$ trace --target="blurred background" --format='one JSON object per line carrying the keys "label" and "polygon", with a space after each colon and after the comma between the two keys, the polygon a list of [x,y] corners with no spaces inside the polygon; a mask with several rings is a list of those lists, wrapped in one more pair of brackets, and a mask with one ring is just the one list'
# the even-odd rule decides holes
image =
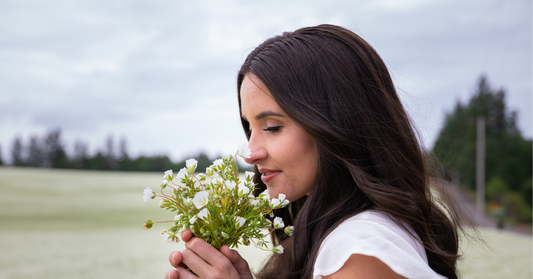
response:
{"label": "blurred background", "polygon": [[[0,0],[0,166],[0,239],[11,248],[0,257],[0,278],[18,278],[37,272],[56,278],[85,274],[86,278],[153,277],[148,262],[158,264],[157,270],[166,270],[166,247],[153,240],[155,231],[134,233],[147,218],[165,217],[156,206],[141,203],[142,188],[159,185],[164,170],[182,168],[185,159],[196,157],[201,170],[218,156],[234,153],[240,143],[246,142],[240,123],[236,95],[236,74],[247,54],[268,37],[303,27],[326,23],[341,25],[359,34],[375,48],[388,66],[399,93],[420,134],[423,146],[434,158],[441,176],[454,187],[462,201],[475,211],[476,191],[477,118],[483,117],[485,130],[482,206],[483,216],[475,220],[489,229],[483,231],[493,245],[465,245],[475,261],[464,263],[465,278],[531,278],[532,132],[532,2],[528,0],[455,0],[267,1],[129,1]],[[115,254],[95,249],[96,243],[114,247]],[[27,266],[43,258],[58,261]],[[76,258],[75,251],[88,250],[83,258]],[[100,260],[85,265],[88,258]],[[117,258],[129,254],[128,261]],[[64,259],[73,263],[66,268]]]}

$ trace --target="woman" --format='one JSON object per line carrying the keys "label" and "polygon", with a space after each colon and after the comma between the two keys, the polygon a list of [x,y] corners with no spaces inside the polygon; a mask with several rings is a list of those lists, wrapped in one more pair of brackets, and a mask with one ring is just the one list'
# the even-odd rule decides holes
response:
{"label": "woman", "polygon": [[[273,237],[274,243],[283,245],[285,253],[272,256],[255,278],[457,278],[456,264],[458,248],[457,222],[453,211],[444,213],[443,208],[437,205],[429,191],[429,173],[418,141],[409,120],[396,92],[386,66],[373,48],[356,34],[339,26],[321,25],[302,29],[268,39],[248,55],[238,74],[238,95],[243,127],[247,135],[252,154],[246,161],[255,166],[257,189],[256,194],[267,188],[271,197],[283,192],[291,202],[290,207],[278,210],[275,214],[282,217],[286,225],[294,224],[294,235],[289,237],[279,230]],[[187,231],[182,236],[188,249],[170,254],[170,263],[178,269],[169,272],[166,278],[252,278],[248,265],[236,252],[224,246],[219,252]]]}

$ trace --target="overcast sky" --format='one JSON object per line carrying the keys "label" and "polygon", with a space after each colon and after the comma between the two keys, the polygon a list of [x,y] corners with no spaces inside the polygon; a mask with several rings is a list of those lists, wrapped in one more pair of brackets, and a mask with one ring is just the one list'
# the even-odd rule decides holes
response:
{"label": "overcast sky", "polygon": [[452,110],[457,101],[466,102],[472,95],[481,74],[486,74],[492,87],[506,89],[509,108],[518,111],[518,125],[526,138],[532,137],[532,5],[530,0],[404,0],[254,1],[105,0],[80,1],[64,0],[0,0],[0,145],[3,158],[8,161],[13,138],[18,134],[27,143],[31,134],[43,135],[49,129],[61,127],[65,144],[70,151],[75,140],[81,140],[89,144],[91,152],[103,148],[106,136],[126,137],[131,155],[167,153],[176,161],[204,149],[211,155],[224,155],[234,152],[239,144],[246,141],[240,125],[236,95],[236,73],[249,52],[268,37],[307,26],[328,23],[347,27],[363,37],[378,51],[389,68],[402,99],[422,135],[426,148],[431,147],[443,123],[445,114]]}

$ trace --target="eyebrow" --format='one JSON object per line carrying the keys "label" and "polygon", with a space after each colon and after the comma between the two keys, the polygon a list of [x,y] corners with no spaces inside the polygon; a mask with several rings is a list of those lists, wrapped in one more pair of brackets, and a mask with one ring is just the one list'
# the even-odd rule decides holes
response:
{"label": "eyebrow", "polygon": [[[279,113],[274,112],[270,111],[264,111],[255,116],[255,120],[259,120],[263,118],[271,116],[280,117],[285,117],[285,116]],[[242,118],[247,121],[248,121],[246,117],[243,115],[242,114]]]}

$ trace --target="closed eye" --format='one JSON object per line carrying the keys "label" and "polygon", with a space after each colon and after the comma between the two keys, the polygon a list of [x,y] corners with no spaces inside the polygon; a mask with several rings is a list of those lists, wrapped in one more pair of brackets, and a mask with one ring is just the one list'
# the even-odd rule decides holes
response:
{"label": "closed eye", "polygon": [[264,131],[273,132],[273,133],[276,132],[280,131],[282,127],[283,126],[271,126],[273,127],[268,127],[262,130]]}

